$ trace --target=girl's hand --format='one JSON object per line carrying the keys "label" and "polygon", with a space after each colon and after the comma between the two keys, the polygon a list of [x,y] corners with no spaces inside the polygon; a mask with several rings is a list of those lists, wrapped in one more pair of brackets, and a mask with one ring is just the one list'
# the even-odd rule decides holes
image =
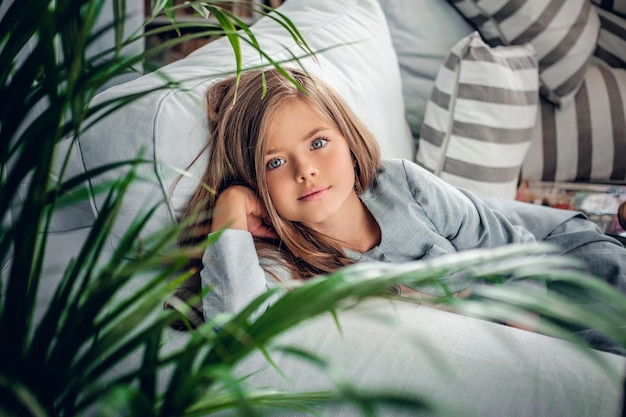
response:
{"label": "girl's hand", "polygon": [[272,228],[264,208],[260,200],[253,190],[245,186],[238,185],[229,187],[218,196],[214,210],[211,231],[214,232],[223,228],[246,230],[256,237],[267,238],[276,238],[278,237]]}

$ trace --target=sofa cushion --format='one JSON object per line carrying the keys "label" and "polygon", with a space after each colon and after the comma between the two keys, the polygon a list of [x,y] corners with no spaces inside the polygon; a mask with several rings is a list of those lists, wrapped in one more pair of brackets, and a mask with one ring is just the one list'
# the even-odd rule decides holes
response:
{"label": "sofa cushion", "polygon": [[623,160],[626,153],[626,70],[607,67],[603,65],[591,65],[586,72],[584,83],[571,105],[560,109],[545,101],[541,103],[540,117],[523,169],[523,178],[550,181],[626,180],[626,165]]}
{"label": "sofa cushion", "polygon": [[480,0],[449,0],[470,21],[478,28],[486,42],[493,46],[500,45],[518,45],[528,42],[533,45],[538,56],[542,95],[557,105],[565,104],[572,99],[582,84],[588,62],[596,47],[599,29],[599,20],[595,10],[588,0],[530,0],[526,1]]}
{"label": "sofa cushion", "polygon": [[613,67],[626,68],[626,15],[621,17],[617,14],[599,7],[596,8],[600,21],[601,27],[596,50],[593,54],[602,61]]}
{"label": "sofa cushion", "polygon": [[392,40],[398,58],[406,111],[406,117],[413,136],[417,144],[427,103],[439,68],[453,46],[461,39],[476,30],[446,1],[440,0],[379,0],[387,19]]}
{"label": "sofa cushion", "polygon": [[[81,156],[87,170],[104,164],[135,157],[144,149],[144,157],[157,163],[140,165],[138,171],[142,179],[132,184],[112,233],[114,241],[126,230],[137,215],[158,204],[158,209],[144,230],[144,235],[174,223],[196,187],[206,163],[205,158],[188,167],[205,145],[209,134],[206,118],[205,92],[208,86],[216,79],[234,71],[235,61],[232,49],[224,37],[197,50],[184,59],[164,67],[159,73],[149,74],[129,83],[109,89],[97,98],[96,103],[160,86],[164,76],[181,82],[181,89],[157,91],[127,106],[98,123],[80,138]],[[318,54],[317,59],[305,58],[300,61],[311,73],[320,77],[336,88],[379,139],[385,157],[414,158],[415,150],[404,116],[404,109],[398,65],[384,15],[377,0],[301,0],[285,2],[280,11],[291,19],[313,50],[324,51]],[[280,24],[269,18],[261,18],[253,27],[257,39],[267,53],[276,60],[287,60],[303,53]],[[268,63],[253,48],[242,42],[244,68]],[[101,176],[98,182],[119,178],[126,170],[118,169]],[[104,196],[95,196],[93,203],[96,210],[101,206]],[[180,171],[188,168],[188,175],[181,177]]]}
{"label": "sofa cushion", "polygon": [[537,114],[539,85],[537,63],[532,45],[489,48],[482,40],[476,31],[454,46],[439,72],[427,108],[417,155],[417,162],[451,184],[468,189],[480,195],[511,198],[515,197],[520,169],[529,145]]}

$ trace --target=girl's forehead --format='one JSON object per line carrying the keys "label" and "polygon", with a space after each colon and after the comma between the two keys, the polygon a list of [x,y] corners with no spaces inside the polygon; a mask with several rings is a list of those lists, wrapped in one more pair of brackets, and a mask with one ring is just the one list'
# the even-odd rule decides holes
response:
{"label": "girl's forehead", "polygon": [[266,142],[281,144],[286,144],[295,141],[300,141],[309,138],[317,132],[332,130],[336,130],[335,124],[330,121],[328,117],[322,117],[316,109],[307,103],[298,102],[285,107],[275,115],[268,126],[268,136]]}
{"label": "girl's forehead", "polygon": [[314,101],[301,98],[293,98],[276,107],[268,119],[270,128],[277,123],[288,121],[295,116],[310,119],[316,119],[329,127],[336,128],[336,124],[326,108],[318,103]]}

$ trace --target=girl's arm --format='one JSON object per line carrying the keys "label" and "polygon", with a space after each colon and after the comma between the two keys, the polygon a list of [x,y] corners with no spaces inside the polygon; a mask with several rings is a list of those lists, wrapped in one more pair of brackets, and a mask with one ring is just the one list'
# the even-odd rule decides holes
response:
{"label": "girl's arm", "polygon": [[[207,248],[203,256],[203,268],[200,272],[202,287],[203,291],[207,291],[202,300],[205,321],[209,321],[214,315],[221,313],[236,313],[251,302],[255,298],[277,284],[276,278],[265,271],[261,266],[263,261],[258,258],[256,251],[252,234],[244,230],[226,229],[213,245]],[[282,281],[288,281],[290,277],[286,269],[276,265],[262,265],[269,269]],[[260,311],[272,302],[269,300],[267,304],[261,307]]]}
{"label": "girl's arm", "polygon": [[[240,310],[255,298],[277,283],[275,278],[263,269],[255,248],[253,237],[276,237],[275,233],[268,224],[263,207],[258,198],[250,188],[242,186],[232,186],[222,192],[218,197],[214,210],[211,229],[212,233],[224,230],[218,240],[206,250],[203,256],[203,268],[200,273],[203,291],[208,291],[203,298],[203,310],[206,321],[218,313],[232,313]],[[280,280],[289,280],[287,271],[277,265],[270,269]],[[271,265],[263,265],[269,270]]]}

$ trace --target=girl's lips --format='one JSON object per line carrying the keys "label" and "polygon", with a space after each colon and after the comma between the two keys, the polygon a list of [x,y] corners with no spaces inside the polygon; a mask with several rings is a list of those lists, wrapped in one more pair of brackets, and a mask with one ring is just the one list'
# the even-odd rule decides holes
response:
{"label": "girl's lips", "polygon": [[321,198],[327,193],[330,188],[331,187],[327,187],[325,188],[318,188],[310,190],[309,190],[304,194],[297,199],[300,201],[313,201],[317,200]]}

